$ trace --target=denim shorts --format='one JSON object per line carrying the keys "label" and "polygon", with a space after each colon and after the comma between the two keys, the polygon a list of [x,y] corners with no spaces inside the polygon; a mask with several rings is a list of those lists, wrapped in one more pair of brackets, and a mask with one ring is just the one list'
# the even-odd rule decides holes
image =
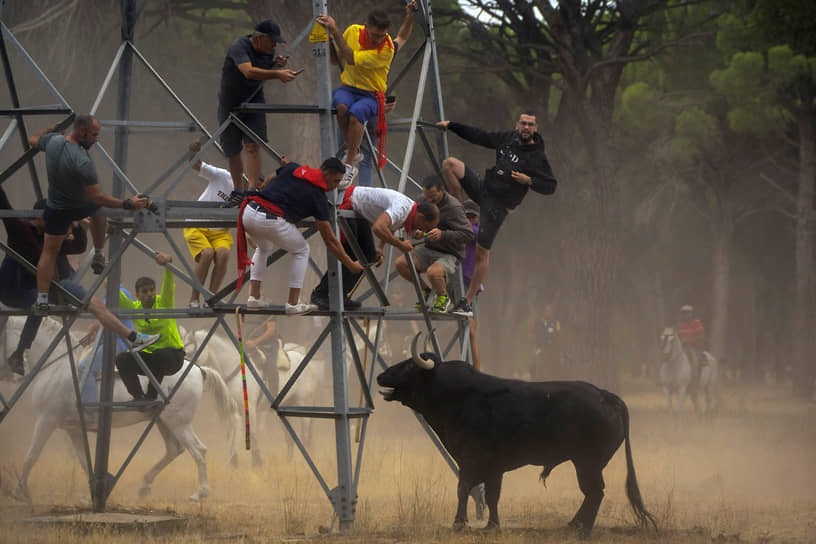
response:
{"label": "denim shorts", "polygon": [[338,104],[345,104],[349,109],[350,114],[354,115],[363,125],[371,118],[376,116],[378,112],[377,102],[374,93],[345,85],[343,85],[334,89],[332,106],[336,108]]}
{"label": "denim shorts", "polygon": [[[58,282],[59,284],[80,301],[84,299],[87,293],[86,289],[80,284],[74,281],[70,278],[67,278]],[[57,289],[52,287],[49,298],[53,298],[55,296],[62,299],[61,294]],[[73,301],[65,301],[69,303]]]}

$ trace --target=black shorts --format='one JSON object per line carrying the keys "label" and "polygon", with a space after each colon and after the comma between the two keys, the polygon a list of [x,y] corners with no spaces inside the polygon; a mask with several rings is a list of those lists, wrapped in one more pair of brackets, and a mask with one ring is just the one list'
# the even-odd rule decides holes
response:
{"label": "black shorts", "polygon": [[[249,143],[254,141],[252,139],[232,122],[221,135],[220,140],[225,156],[230,157],[239,154],[243,147],[243,143]],[[236,116],[259,137],[262,141],[267,142],[266,117],[264,113],[243,113]],[[219,103],[218,110],[218,117],[219,127],[228,117],[230,112]]]}
{"label": "black shorts", "polygon": [[466,195],[480,205],[480,217],[479,232],[477,238],[478,245],[489,250],[498,233],[500,227],[508,214],[508,209],[487,192],[483,179],[474,171],[465,165],[465,175],[460,181]]}
{"label": "black shorts", "polygon": [[43,217],[45,225],[45,232],[50,235],[66,235],[73,221],[78,221],[93,215],[99,210],[100,206],[91,205],[82,208],[56,209],[46,206],[43,213]]}

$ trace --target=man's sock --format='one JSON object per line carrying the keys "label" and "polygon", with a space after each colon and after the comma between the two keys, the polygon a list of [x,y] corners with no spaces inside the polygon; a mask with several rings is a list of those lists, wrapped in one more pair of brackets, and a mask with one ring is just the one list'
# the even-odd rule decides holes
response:
{"label": "man's sock", "polygon": [[48,304],[48,292],[42,293],[43,292],[38,292],[37,299],[37,304]]}
{"label": "man's sock", "polygon": [[100,255],[104,256],[104,249],[102,248],[94,248],[94,251],[95,255]]}

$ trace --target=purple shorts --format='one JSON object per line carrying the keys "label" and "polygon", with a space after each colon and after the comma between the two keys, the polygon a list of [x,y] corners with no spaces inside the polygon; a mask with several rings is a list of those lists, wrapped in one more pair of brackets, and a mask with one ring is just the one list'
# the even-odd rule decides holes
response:
{"label": "purple shorts", "polygon": [[353,115],[363,124],[372,117],[376,116],[378,111],[375,93],[346,85],[342,85],[333,91],[333,100],[332,105],[335,109],[339,104],[344,104],[349,108],[349,112]]}

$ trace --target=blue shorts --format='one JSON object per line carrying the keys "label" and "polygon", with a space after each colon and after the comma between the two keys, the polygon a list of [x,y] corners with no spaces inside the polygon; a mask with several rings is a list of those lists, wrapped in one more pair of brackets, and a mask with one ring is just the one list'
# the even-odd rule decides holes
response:
{"label": "blue shorts", "polygon": [[[80,284],[74,281],[69,277],[58,282],[62,287],[81,301],[84,299],[87,293],[86,289]],[[54,296],[59,300],[63,298],[61,291],[53,287],[50,290],[49,299],[53,300]],[[66,300],[65,302],[70,302]]]}
{"label": "blue shorts", "polygon": [[346,85],[342,85],[333,91],[333,100],[332,105],[335,109],[340,103],[346,105],[349,109],[349,113],[354,115],[363,125],[371,118],[377,115],[378,109],[375,93]]}

